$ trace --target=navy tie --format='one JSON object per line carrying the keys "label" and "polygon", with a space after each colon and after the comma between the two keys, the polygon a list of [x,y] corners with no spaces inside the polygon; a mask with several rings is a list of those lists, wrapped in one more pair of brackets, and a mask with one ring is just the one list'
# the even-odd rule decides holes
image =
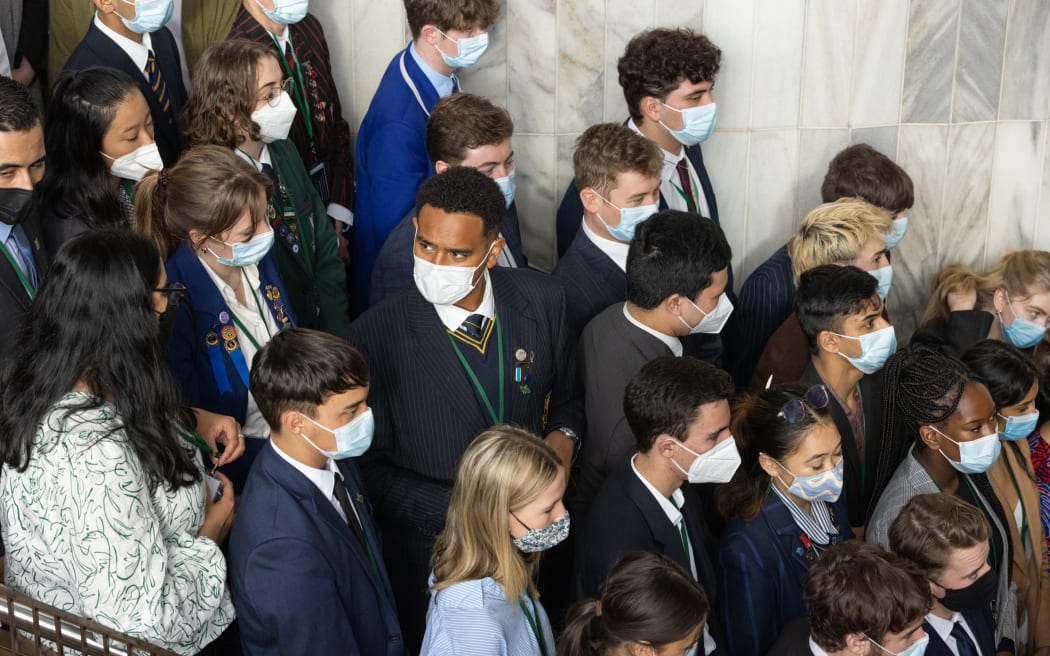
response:
{"label": "navy tie", "polygon": [[953,624],[950,634],[956,641],[957,649],[959,656],[981,656],[976,647],[961,623],[957,621]]}

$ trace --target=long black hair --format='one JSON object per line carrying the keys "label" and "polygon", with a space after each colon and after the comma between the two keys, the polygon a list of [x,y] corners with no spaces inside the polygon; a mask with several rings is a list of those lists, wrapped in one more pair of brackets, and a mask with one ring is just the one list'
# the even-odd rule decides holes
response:
{"label": "long black hair", "polygon": [[162,483],[170,490],[202,480],[199,472],[176,429],[193,427],[191,415],[181,404],[180,393],[164,357],[152,292],[157,283],[161,261],[156,245],[146,237],[128,231],[102,230],[86,232],[66,243],[55,258],[11,346],[0,389],[0,456],[5,464],[24,472],[31,461],[38,426],[53,406],[80,381],[89,385],[92,395],[70,409],[70,413],[102,406],[104,398],[115,406],[124,438],[145,472],[152,492]]}
{"label": "long black hair", "polygon": [[117,107],[134,93],[140,93],[137,83],[126,73],[112,68],[93,67],[78,71],[66,71],[56,80],[47,108],[44,132],[47,164],[44,176],[38,187],[42,215],[51,221],[73,216],[83,219],[91,227],[104,227],[122,225],[124,221],[119,199],[108,164],[101,153],[103,138],[114,118]]}

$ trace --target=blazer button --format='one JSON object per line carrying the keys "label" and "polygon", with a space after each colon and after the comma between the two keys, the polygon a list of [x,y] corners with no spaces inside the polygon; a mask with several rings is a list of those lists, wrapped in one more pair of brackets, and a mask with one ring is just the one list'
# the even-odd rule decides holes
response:
{"label": "blazer button", "polygon": [[395,643],[399,641],[401,637],[397,634],[392,634],[388,636],[388,642]]}

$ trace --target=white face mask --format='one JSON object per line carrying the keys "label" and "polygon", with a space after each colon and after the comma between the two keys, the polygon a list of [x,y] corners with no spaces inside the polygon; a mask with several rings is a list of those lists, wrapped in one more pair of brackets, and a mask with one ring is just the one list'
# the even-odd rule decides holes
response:
{"label": "white face mask", "polygon": [[435,305],[451,305],[460,301],[474,289],[480,280],[474,281],[475,273],[486,266],[495,243],[493,241],[479,265],[472,267],[445,265],[436,265],[414,255],[414,264],[413,277],[417,288],[426,301]]}
{"label": "white face mask", "polygon": [[697,334],[701,333],[712,334],[716,334],[720,332],[724,326],[732,312],[734,307],[724,291],[719,297],[716,307],[709,313],[705,312],[689,299],[685,299],[698,311],[705,316],[695,326],[691,326],[678,314],[678,318],[689,330],[691,334]]}
{"label": "white face mask", "polygon": [[696,457],[687,471],[683,469],[672,458],[672,462],[679,471],[686,475],[690,483],[725,483],[729,482],[741,463],[741,458],[737,449],[734,436],[716,444],[711,450],[699,455],[677,439],[673,440],[675,444]]}
{"label": "white face mask", "polygon": [[251,115],[251,119],[259,126],[262,142],[269,143],[287,138],[292,124],[295,118],[297,111],[295,104],[287,93],[282,91],[277,106],[271,106],[268,102],[261,108],[254,111]]}
{"label": "white face mask", "polygon": [[132,180],[138,182],[150,171],[161,171],[164,167],[157,145],[153,142],[142,146],[131,152],[117,158],[100,151],[102,156],[112,161],[110,168],[111,174],[116,177]]}

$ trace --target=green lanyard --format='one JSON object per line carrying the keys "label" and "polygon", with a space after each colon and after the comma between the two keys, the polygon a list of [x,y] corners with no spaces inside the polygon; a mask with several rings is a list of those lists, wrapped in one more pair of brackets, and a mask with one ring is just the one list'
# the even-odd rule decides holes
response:
{"label": "green lanyard", "polygon": [[0,250],[15,272],[26,292],[31,300],[35,299],[35,291],[22,269],[3,243],[4,242],[0,241]]}
{"label": "green lanyard", "polygon": [[198,449],[206,456],[212,455],[213,451],[211,448],[198,433],[188,431],[180,427],[176,427],[181,438]]}
{"label": "green lanyard", "polygon": [[[670,181],[672,187],[676,190],[686,203],[689,212],[699,213],[695,203],[689,195],[685,193],[685,191],[672,181]],[[695,196],[696,190],[692,183],[691,174],[690,177],[690,190]]]}
{"label": "green lanyard", "polygon": [[[687,559],[691,562],[692,558],[690,553],[689,542],[685,525],[684,514],[678,524],[678,530],[682,546]],[[669,497],[670,502],[681,514],[681,509],[674,501],[673,497]]]}
{"label": "green lanyard", "polygon": [[546,656],[547,651],[544,634],[542,627],[539,620],[539,616],[534,599],[530,591],[527,593],[532,607],[532,612],[530,613],[528,608],[524,602],[520,600],[519,604],[525,616],[529,626],[536,638],[539,646],[541,655]]}
{"label": "green lanyard", "polygon": [[312,118],[307,100],[305,83],[300,62],[294,48],[289,41],[296,67],[295,73],[290,69],[287,59],[278,39],[273,34],[269,34],[280,52],[279,60],[283,70],[288,77],[293,78],[295,89],[293,96],[294,101],[303,118],[311,149],[315,157],[314,132],[312,122]]}
{"label": "green lanyard", "polygon": [[449,335],[450,341],[460,362],[468,374],[479,395],[482,399],[494,425],[500,425],[504,424],[505,396],[504,392],[505,380],[502,332],[501,325],[498,321],[498,316],[494,315],[493,321],[496,323],[497,341],[499,400],[499,413],[495,412],[493,405],[473,369],[462,353],[456,342],[455,338]]}
{"label": "green lanyard", "polygon": [[[991,513],[985,508],[984,508],[979,495],[966,474],[960,473],[958,475],[962,480],[966,486],[969,493],[974,501],[975,505],[979,505],[981,510],[987,515]],[[990,554],[994,568],[998,571],[1001,561],[995,546],[995,541],[989,538]]]}
{"label": "green lanyard", "polygon": [[[272,337],[269,331],[268,325],[266,322],[266,317],[260,304],[255,290],[251,287],[246,274],[242,267],[242,273],[247,284],[245,289],[251,296],[256,306],[259,316],[263,323],[269,337]],[[230,315],[240,331],[244,333],[257,351],[262,348],[252,334],[236,315],[232,308],[230,308]]]}
{"label": "green lanyard", "polygon": [[1009,474],[1018,498],[1018,502],[1021,506],[1022,512],[1022,524],[1020,528],[1020,533],[1022,541],[1022,549],[1027,545],[1028,539],[1028,527],[1026,507],[1018,484],[1008,457],[1003,456],[1003,461]]}

